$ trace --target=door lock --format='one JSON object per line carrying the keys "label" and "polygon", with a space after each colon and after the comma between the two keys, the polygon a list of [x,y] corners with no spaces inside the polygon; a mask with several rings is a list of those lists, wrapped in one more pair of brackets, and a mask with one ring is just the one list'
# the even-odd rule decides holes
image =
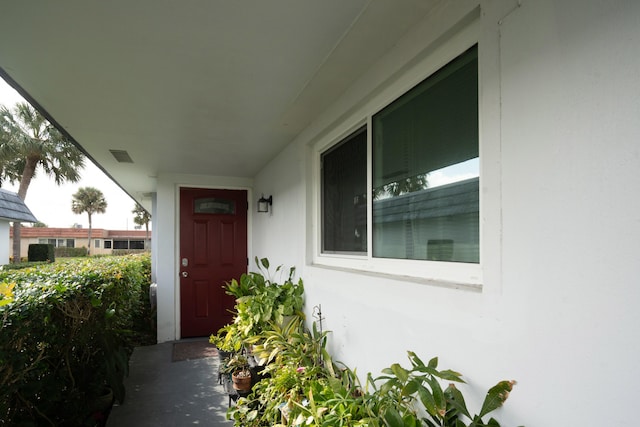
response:
{"label": "door lock", "polygon": [[182,277],[186,278],[187,276],[188,278],[188,272],[184,271],[181,273]]}

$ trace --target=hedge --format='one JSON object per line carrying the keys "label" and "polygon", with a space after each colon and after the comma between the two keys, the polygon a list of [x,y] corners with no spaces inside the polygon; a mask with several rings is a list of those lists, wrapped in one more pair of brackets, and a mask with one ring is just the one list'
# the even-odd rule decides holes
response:
{"label": "hedge", "polygon": [[132,351],[135,323],[147,309],[148,289],[150,281],[150,256],[135,256],[88,259],[71,259],[20,270],[0,271],[0,388],[0,425],[57,425],[64,426],[95,425],[96,421],[88,409],[106,387],[111,388],[117,401],[123,401],[125,393],[122,381],[128,372],[128,361]]}
{"label": "hedge", "polygon": [[30,244],[28,247],[28,261],[31,262],[40,262],[38,261],[55,262],[55,252],[54,245],[50,244]]}
{"label": "hedge", "polygon": [[87,247],[74,248],[76,247],[55,247],[55,257],[87,257]]}

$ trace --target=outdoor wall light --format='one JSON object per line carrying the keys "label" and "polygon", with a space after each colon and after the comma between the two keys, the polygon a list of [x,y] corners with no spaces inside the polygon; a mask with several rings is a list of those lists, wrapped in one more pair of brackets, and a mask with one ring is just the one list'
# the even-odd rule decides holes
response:
{"label": "outdoor wall light", "polygon": [[267,198],[265,198],[263,194],[262,196],[258,201],[258,206],[257,211],[261,213],[267,213],[269,210],[269,206],[271,206],[273,201],[273,197],[271,195]]}

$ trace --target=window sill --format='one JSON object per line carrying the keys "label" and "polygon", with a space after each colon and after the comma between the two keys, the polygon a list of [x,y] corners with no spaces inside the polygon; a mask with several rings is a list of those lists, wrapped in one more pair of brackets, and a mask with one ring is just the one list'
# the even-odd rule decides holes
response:
{"label": "window sill", "polygon": [[[483,285],[472,281],[451,279],[432,278],[414,274],[401,274],[389,272],[402,270],[397,264],[393,270],[385,271],[381,268],[372,268],[373,263],[365,258],[360,258],[360,262],[356,261],[357,257],[339,260],[336,258],[323,257],[315,260],[312,264],[312,267],[363,275],[380,278],[443,288],[460,290],[477,293],[481,293],[483,289]],[[424,263],[424,261],[386,260],[381,260],[382,264],[395,263],[410,265],[414,265],[417,263]],[[480,265],[475,265],[459,264],[465,267],[464,269],[476,270],[480,270]],[[374,262],[378,264],[379,259]],[[348,263],[352,265],[344,265]]]}

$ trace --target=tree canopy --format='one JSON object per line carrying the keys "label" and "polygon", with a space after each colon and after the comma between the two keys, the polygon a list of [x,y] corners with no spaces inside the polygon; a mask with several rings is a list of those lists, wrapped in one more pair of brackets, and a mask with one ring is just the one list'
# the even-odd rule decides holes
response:
{"label": "tree canopy", "polygon": [[146,247],[146,242],[149,238],[149,224],[151,220],[151,214],[144,208],[140,204],[136,203],[136,205],[132,211],[134,215],[134,223],[139,226],[145,226],[146,234],[145,249]]}
{"label": "tree canopy", "polygon": [[77,214],[87,213],[89,226],[88,229],[88,240],[87,253],[90,254],[91,250],[92,218],[92,214],[102,213],[106,213],[107,203],[103,194],[100,190],[93,187],[81,187],[77,192],[73,194],[72,205],[72,211]]}
{"label": "tree canopy", "polygon": [[[0,184],[6,181],[12,183],[19,182],[18,196],[25,201],[30,183],[40,170],[53,179],[57,186],[66,182],[78,182],[80,178],[80,172],[84,166],[85,157],[72,141],[50,123],[34,108],[29,103],[17,103],[11,110],[4,106],[0,107]],[[20,261],[20,223],[15,221],[14,226],[13,259],[15,263]]]}

